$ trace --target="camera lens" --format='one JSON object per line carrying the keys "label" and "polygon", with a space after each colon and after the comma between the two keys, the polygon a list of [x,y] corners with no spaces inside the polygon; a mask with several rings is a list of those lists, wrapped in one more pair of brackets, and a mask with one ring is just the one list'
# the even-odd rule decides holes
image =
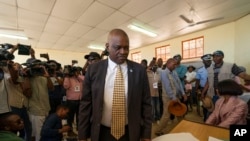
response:
{"label": "camera lens", "polygon": [[8,53],[4,55],[7,61],[8,60],[13,60],[15,58],[13,54]]}

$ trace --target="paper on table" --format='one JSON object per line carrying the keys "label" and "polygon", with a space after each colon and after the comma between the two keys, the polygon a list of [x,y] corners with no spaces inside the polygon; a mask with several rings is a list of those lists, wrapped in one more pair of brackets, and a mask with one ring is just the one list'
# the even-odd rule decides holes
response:
{"label": "paper on table", "polygon": [[208,141],[224,141],[222,140],[209,136]]}
{"label": "paper on table", "polygon": [[151,141],[199,141],[198,139],[194,137],[191,133],[169,133],[171,134],[166,134],[155,138]]}

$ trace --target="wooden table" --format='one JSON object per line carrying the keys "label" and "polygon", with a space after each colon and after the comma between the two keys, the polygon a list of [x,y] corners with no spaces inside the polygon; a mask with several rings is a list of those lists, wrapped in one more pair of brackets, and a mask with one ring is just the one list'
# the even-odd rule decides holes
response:
{"label": "wooden table", "polygon": [[202,141],[208,141],[208,137],[210,136],[223,140],[227,140],[229,141],[230,135],[229,135],[230,133],[229,129],[219,127],[215,126],[207,125],[207,124],[190,121],[186,120],[183,120],[175,126],[170,132],[171,133],[175,133],[188,132],[190,133],[199,140]]}

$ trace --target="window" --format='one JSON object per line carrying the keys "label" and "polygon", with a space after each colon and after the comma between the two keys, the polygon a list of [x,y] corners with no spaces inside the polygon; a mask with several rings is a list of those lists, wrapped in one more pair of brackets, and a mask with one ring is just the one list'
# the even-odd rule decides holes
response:
{"label": "window", "polygon": [[141,61],[141,52],[136,52],[131,54],[132,56],[132,60],[135,62],[140,63]]}
{"label": "window", "polygon": [[200,37],[184,41],[182,41],[182,53],[183,59],[197,58],[202,56],[204,52],[204,37],[202,37],[204,36]]}
{"label": "window", "polygon": [[156,55],[157,60],[158,58],[162,58],[163,62],[166,62],[167,60],[167,59],[171,58],[170,51],[170,45],[168,45],[164,46],[158,47],[155,49]]}

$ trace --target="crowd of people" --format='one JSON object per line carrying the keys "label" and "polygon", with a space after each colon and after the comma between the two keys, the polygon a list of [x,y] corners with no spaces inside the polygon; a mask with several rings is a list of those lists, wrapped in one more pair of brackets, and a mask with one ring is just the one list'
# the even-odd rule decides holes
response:
{"label": "crowd of people", "polygon": [[[89,138],[93,141],[107,140],[110,141],[151,141],[152,123],[157,122],[157,127],[154,133],[158,136],[165,134],[164,131],[170,122],[176,118],[179,122],[195,106],[199,116],[203,116],[204,123],[228,128],[233,124],[247,124],[248,108],[247,103],[249,99],[242,100],[240,97],[244,91],[249,91],[249,87],[250,77],[245,70],[235,64],[223,61],[224,53],[219,50],[211,54],[206,54],[200,57],[204,66],[197,68],[191,65],[187,66],[181,63],[182,57],[179,53],[165,62],[160,58],[153,58],[149,65],[147,60],[143,59],[140,64],[134,62],[127,59],[129,52],[129,38],[126,32],[120,29],[113,29],[109,33],[105,51],[101,55],[95,52],[91,52],[83,57],[87,60],[86,64],[82,67],[77,66],[77,62],[73,60],[72,64],[62,67],[60,63],[55,60],[50,60],[48,55],[43,56],[48,60],[44,62],[35,57],[35,50],[31,48],[30,51],[31,58],[27,59],[26,63],[22,64],[13,61],[13,59],[2,59],[0,69],[0,139],[4,141],[14,140],[27,141],[61,141],[64,133],[70,136],[75,136],[81,141],[85,141]],[[186,104],[187,110],[183,114],[179,115],[170,112],[168,108],[171,102]],[[236,81],[237,77],[246,81],[243,85]],[[12,54],[18,49],[18,46],[14,46],[9,53]],[[107,59],[102,58],[106,55]],[[74,132],[74,127],[77,132]]]}
{"label": "crowd of people", "polygon": [[[36,58],[34,49],[30,48],[29,52],[30,56],[25,63],[21,64],[13,61],[14,57],[12,57],[13,59],[6,58],[1,56],[1,60],[0,73],[1,78],[0,79],[0,116],[5,117],[5,113],[10,113],[20,117],[23,128],[19,128],[18,132],[19,136],[26,141],[32,141],[48,140],[47,136],[56,138],[57,140],[61,140],[61,135],[52,134],[59,130],[60,130],[60,134],[67,131],[68,135],[75,136],[77,135],[73,132],[73,124],[74,120],[78,115],[80,101],[82,94],[82,89],[84,77],[83,72],[85,73],[87,67],[96,60],[100,60],[101,56],[97,52],[92,52],[88,55],[85,56],[86,61],[85,70],[81,67],[77,66],[76,62],[73,61],[71,65],[66,65],[62,68],[61,64],[55,60],[50,60],[48,54],[40,55],[46,59],[46,61],[42,61]],[[50,135],[46,134],[48,126],[45,120],[51,118],[52,115],[58,112],[57,108],[66,105],[69,110],[65,116],[58,116],[66,119],[68,128],[61,126],[54,126],[55,132],[50,133]],[[14,52],[19,49],[17,45],[11,45],[12,47],[8,53],[13,56]],[[56,121],[52,120],[49,124]],[[2,140],[1,135],[0,136],[0,140]]]}

